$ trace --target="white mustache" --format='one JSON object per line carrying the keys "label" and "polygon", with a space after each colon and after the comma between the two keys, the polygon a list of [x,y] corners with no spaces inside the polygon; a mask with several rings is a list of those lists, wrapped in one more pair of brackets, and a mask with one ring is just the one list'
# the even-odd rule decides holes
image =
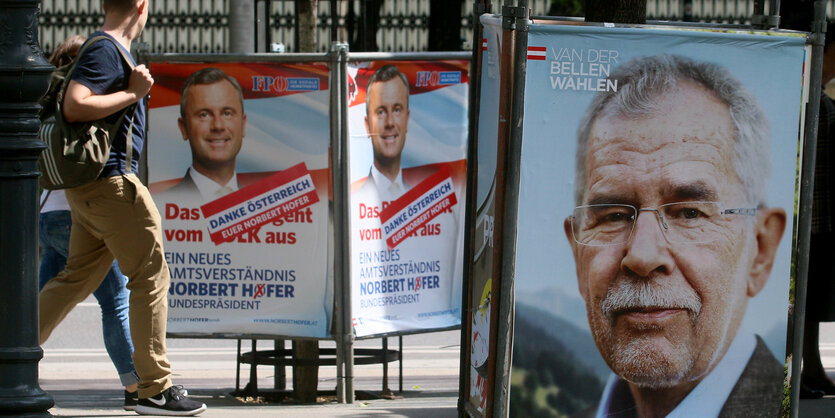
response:
{"label": "white mustache", "polygon": [[647,281],[636,281],[627,279],[618,281],[608,291],[606,296],[601,305],[602,312],[611,320],[616,312],[635,310],[656,309],[686,309],[698,315],[702,305],[700,298],[691,287],[672,286],[664,282],[651,283]]}

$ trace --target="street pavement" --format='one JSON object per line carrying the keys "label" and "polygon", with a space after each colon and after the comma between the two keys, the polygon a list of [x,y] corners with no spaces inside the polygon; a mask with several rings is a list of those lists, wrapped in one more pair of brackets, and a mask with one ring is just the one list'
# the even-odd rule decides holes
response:
{"label": "street pavement", "polygon": [[[209,408],[201,417],[337,417],[345,416],[428,417],[457,417],[460,333],[456,330],[425,334],[403,336],[403,392],[399,391],[398,362],[390,362],[388,369],[388,386],[393,392],[394,399],[380,398],[383,391],[382,365],[356,365],[354,383],[357,399],[351,404],[338,404],[333,395],[336,385],[336,367],[320,365],[318,389],[322,396],[317,404],[261,403],[251,398],[238,398],[231,395],[236,387],[236,367],[237,339],[189,339],[169,338],[167,342],[174,384],[183,385],[189,392],[189,396],[206,403]],[[122,410],[123,394],[117,374],[103,347],[99,306],[94,299],[88,298],[71,312],[44,345],[44,357],[39,364],[39,385],[52,396],[57,405],[48,411],[57,417],[100,417],[137,416],[132,412]],[[275,369],[271,366],[257,366],[258,388],[268,392],[274,387]],[[382,348],[382,339],[358,340],[355,347]],[[243,388],[249,380],[250,365],[241,364],[239,387]],[[258,341],[257,350],[272,350],[273,341]],[[286,371],[287,387],[292,387],[292,370],[288,367]],[[242,352],[251,351],[251,339],[242,342]],[[334,348],[334,341],[320,341],[320,348]],[[397,349],[398,338],[389,338],[389,349]]]}
{"label": "street pavement", "polygon": [[[174,383],[186,386],[190,396],[207,404],[209,408],[201,417],[384,417],[434,418],[457,417],[460,335],[458,330],[403,336],[403,392],[398,391],[398,362],[389,363],[388,387],[393,391],[394,399],[381,398],[383,386],[381,365],[357,365],[354,370],[357,399],[351,404],[338,404],[332,394],[336,385],[336,371],[334,366],[320,366],[318,389],[322,395],[316,404],[266,403],[250,398],[239,398],[231,395],[236,386],[236,340],[212,339],[168,339],[169,358],[172,365]],[[104,417],[137,416],[132,412],[122,410],[122,390],[114,368],[103,347],[99,309],[94,299],[90,298],[78,306],[56,330],[44,346],[44,357],[39,364],[40,386],[54,398],[56,406],[48,411],[56,417]],[[821,350],[823,363],[830,376],[835,379],[835,323],[824,323],[821,329]],[[800,417],[835,417],[835,396],[816,400],[801,400]],[[259,389],[268,391],[274,388],[274,367],[260,365],[257,369]],[[242,389],[249,380],[250,366],[245,364],[241,367],[239,384]],[[381,339],[357,341],[357,347],[381,348]],[[272,341],[259,341],[258,350],[273,349]],[[320,348],[336,347],[334,341],[320,341]],[[242,352],[251,351],[251,342],[247,340],[242,343]],[[397,348],[397,338],[389,338],[389,349]],[[287,386],[291,387],[292,371],[287,367]]]}

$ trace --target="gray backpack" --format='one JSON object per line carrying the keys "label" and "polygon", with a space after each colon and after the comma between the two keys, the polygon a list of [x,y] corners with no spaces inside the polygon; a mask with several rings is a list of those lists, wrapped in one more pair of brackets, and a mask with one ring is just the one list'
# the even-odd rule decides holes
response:
{"label": "gray backpack", "polygon": [[[40,101],[42,108],[40,113],[41,125],[38,136],[48,147],[42,151],[39,160],[41,169],[40,186],[44,189],[52,190],[76,187],[96,180],[108,159],[113,139],[117,133],[130,106],[122,110],[114,122],[110,123],[105,119],[87,122],[66,123],[63,114],[63,99],[73,71],[80,57],[90,45],[105,39],[116,44],[114,40],[106,36],[97,36],[87,41],[81,48],[73,62],[53,71],[47,93]],[[133,115],[132,113],[126,141],[126,169],[129,173],[131,167]],[[126,53],[116,45],[125,63],[133,70],[134,67]]]}

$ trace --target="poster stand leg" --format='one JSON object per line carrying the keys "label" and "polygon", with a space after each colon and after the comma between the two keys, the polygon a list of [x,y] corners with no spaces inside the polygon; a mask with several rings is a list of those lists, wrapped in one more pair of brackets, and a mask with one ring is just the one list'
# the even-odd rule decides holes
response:
{"label": "poster stand leg", "polygon": [[[292,345],[291,349],[286,348],[284,339],[273,339],[274,345],[274,350],[257,350],[257,339],[252,339],[252,352],[241,353],[241,339],[237,343],[238,361],[236,367],[236,382],[234,396],[248,396],[252,397],[265,396],[269,398],[281,398],[295,391],[287,391],[285,367],[302,367],[339,366],[340,356],[344,359],[350,358],[341,348],[320,348],[318,356],[311,358],[299,358],[295,349],[295,340],[291,339]],[[402,375],[402,336],[400,336],[400,346],[399,350],[388,349],[388,337],[382,337],[382,348],[353,348],[354,353],[350,356],[351,372],[354,364],[364,365],[383,364],[382,391],[382,398],[393,398],[393,394],[388,384],[388,362],[400,361],[400,392],[403,392]],[[275,367],[274,388],[258,388],[257,365],[271,365]],[[241,390],[240,385],[240,370],[241,364],[250,364],[249,382]],[[353,373],[347,374],[337,381],[337,390],[335,394],[338,398],[340,385],[344,388],[353,382]],[[353,389],[351,392],[343,391],[343,396],[347,399],[346,393],[354,397]],[[298,385],[293,384],[294,390]]]}
{"label": "poster stand leg", "polygon": [[399,381],[399,392],[402,393],[403,391],[403,337],[401,334],[398,338],[398,357],[397,357],[399,368],[399,373],[398,377]]}
{"label": "poster stand leg", "polygon": [[[274,366],[274,388],[277,390],[286,390],[286,371],[285,366],[276,363]],[[278,353],[285,349],[285,341],[281,339],[275,339],[274,342],[274,348],[276,353]]]}
{"label": "poster stand leg", "polygon": [[257,354],[257,340],[253,339],[251,342],[251,347],[252,353],[254,357],[252,362],[250,365],[250,380],[244,390],[247,395],[253,396],[257,396],[258,392],[257,373],[257,361],[255,361]]}
{"label": "poster stand leg", "polygon": [[383,365],[382,390],[383,394],[391,394],[391,390],[388,387],[388,363],[385,359],[385,355],[388,351],[388,337],[382,337],[382,349],[384,357],[383,358]]}
{"label": "poster stand leg", "polygon": [[[241,352],[242,339],[237,339],[236,368],[236,378],[235,395],[253,396],[257,396],[258,389],[257,386],[257,361],[250,362],[250,374],[249,381],[244,388],[242,392],[240,388],[240,375],[241,363],[245,363],[247,362]],[[252,339],[252,352],[253,356],[257,353],[256,346],[256,340]]]}
{"label": "poster stand leg", "polygon": [[399,393],[403,392],[403,351],[402,335],[398,336],[399,345],[398,350],[389,350],[388,341],[388,337],[382,337],[382,350],[370,349],[358,349],[355,355],[359,355],[359,364],[382,363],[383,368],[382,387],[381,393],[383,398],[389,398],[393,399],[394,395],[389,385],[388,361],[399,361],[399,373],[398,377],[399,385]]}
{"label": "poster stand leg", "polygon": [[338,403],[345,403],[345,396],[344,373],[343,374],[344,366],[344,354],[341,339],[338,333],[336,339],[336,366],[337,370],[336,387],[336,397]]}
{"label": "poster stand leg", "polygon": [[345,385],[346,403],[350,404],[354,403],[355,398],[353,377],[354,361],[353,353],[354,347],[354,334],[346,334],[345,343],[345,355],[344,359],[345,361]]}
{"label": "poster stand leg", "polygon": [[235,393],[240,393],[240,376],[241,354],[241,339],[237,339],[236,365],[236,380]]}
{"label": "poster stand leg", "polygon": [[346,382],[346,376],[350,371],[346,357],[350,355],[350,346],[346,347],[350,330],[350,305],[345,303],[349,297],[344,294],[350,291],[350,287],[346,283],[348,270],[344,264],[346,249],[349,244],[347,238],[347,195],[344,185],[345,169],[343,156],[347,147],[346,134],[347,130],[346,119],[347,112],[346,83],[346,67],[348,44],[333,42],[330,49],[330,61],[332,68],[330,81],[332,86],[330,97],[330,140],[333,193],[333,200],[330,212],[332,229],[332,243],[330,252],[333,258],[332,267],[334,278],[334,326],[333,335],[336,341],[337,386],[336,391],[338,403],[353,403],[353,392]]}

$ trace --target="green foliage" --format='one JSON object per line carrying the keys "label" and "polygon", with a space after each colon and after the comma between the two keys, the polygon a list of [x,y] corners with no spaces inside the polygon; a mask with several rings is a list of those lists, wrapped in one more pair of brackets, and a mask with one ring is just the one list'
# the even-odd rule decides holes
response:
{"label": "green foliage", "polygon": [[513,365],[510,396],[510,417],[565,417],[573,415],[597,403],[603,388],[603,382],[589,369],[577,360],[568,348],[559,340],[550,336],[554,332],[547,332],[532,319],[517,313],[514,326]]}
{"label": "green foliage", "polygon": [[548,15],[553,16],[584,16],[583,6],[584,0],[552,0],[551,5],[548,11]]}
{"label": "green foliage", "polygon": [[784,373],[785,377],[783,389],[783,394],[784,396],[781,405],[781,410],[780,414],[781,418],[789,418],[791,415],[791,389],[790,382],[791,376],[790,367],[792,360],[792,355],[788,355],[784,367]]}

